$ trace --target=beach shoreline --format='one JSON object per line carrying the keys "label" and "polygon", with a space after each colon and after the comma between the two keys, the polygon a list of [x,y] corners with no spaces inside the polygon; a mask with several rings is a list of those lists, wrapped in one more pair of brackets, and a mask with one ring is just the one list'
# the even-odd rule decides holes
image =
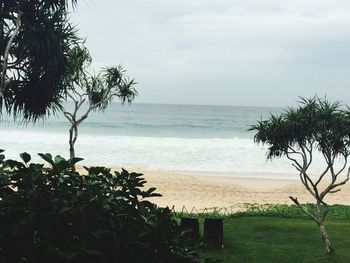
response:
{"label": "beach shoreline", "polygon": [[[293,181],[289,175],[286,180],[282,176],[276,179],[276,174],[261,178],[257,177],[258,173],[233,173],[224,175],[220,174],[178,171],[149,170],[127,167],[128,172],[136,172],[144,174],[145,178],[147,182],[146,187],[156,187],[156,192],[162,194],[162,197],[154,197],[149,200],[160,206],[172,208],[177,211],[181,211],[185,207],[188,212],[194,208],[198,211],[206,209],[221,208],[226,208],[232,210],[238,210],[242,205],[247,203],[254,204],[293,204],[289,196],[297,197],[301,203],[314,203],[313,197],[305,190],[298,177],[295,173]],[[328,195],[324,200],[330,204],[341,204],[350,205],[350,184],[342,187],[341,191],[337,193]],[[122,169],[115,167],[111,170],[119,171]]]}

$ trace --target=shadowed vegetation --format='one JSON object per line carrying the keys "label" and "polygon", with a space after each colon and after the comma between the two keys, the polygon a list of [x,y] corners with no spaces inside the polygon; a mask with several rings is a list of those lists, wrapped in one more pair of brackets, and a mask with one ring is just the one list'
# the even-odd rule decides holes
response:
{"label": "shadowed vegetation", "polygon": [[196,262],[196,256],[187,234],[182,232],[169,209],[158,207],[149,201],[152,196],[161,196],[155,192],[155,188],[144,189],[145,181],[142,174],[130,173],[125,170],[113,173],[106,167],[95,167],[87,168],[84,177],[74,170],[74,164],[82,159],[76,158],[66,160],[58,155],[54,158],[49,154],[39,154],[49,166],[37,163],[30,163],[31,156],[25,152],[21,156],[23,161],[6,160],[4,155],[0,153],[0,262],[4,263],[25,262],[33,263],[40,262],[74,263],[157,262],[172,262],[176,263],[189,262]]}
{"label": "shadowed vegetation", "polygon": [[36,120],[57,109],[64,91],[64,79],[69,69],[68,54],[72,46],[79,40],[73,27],[68,20],[68,7],[76,4],[76,0],[4,0],[0,0],[0,106],[15,117],[20,116],[27,120]]}

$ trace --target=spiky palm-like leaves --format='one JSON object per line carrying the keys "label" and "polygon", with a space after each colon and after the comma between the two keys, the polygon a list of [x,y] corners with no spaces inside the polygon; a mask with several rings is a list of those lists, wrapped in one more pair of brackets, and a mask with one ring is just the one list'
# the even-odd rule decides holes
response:
{"label": "spiky palm-like leaves", "polygon": [[[262,143],[268,145],[267,157],[270,159],[277,157],[286,156],[292,163],[299,173],[300,179],[307,190],[315,199],[316,203],[316,212],[309,211],[306,207],[300,204],[297,198],[291,196],[290,199],[318,224],[328,253],[334,251],[329,240],[324,224],[329,208],[325,200],[326,195],[340,191],[339,187],[345,184],[349,179],[350,170],[348,164],[350,141],[350,111],[344,109],[339,102],[331,103],[325,99],[323,100],[315,97],[311,99],[303,99],[300,106],[296,109],[289,109],[277,117],[273,115],[267,120],[261,120],[250,129],[256,131],[254,139],[256,143]],[[313,156],[315,151],[321,152],[326,164],[323,171],[316,179],[312,179],[309,173],[309,169],[313,161]],[[346,177],[341,177],[342,172],[346,172]],[[327,185],[320,187],[322,180]],[[325,182],[325,178],[330,179]]]}
{"label": "spiky palm-like leaves", "polygon": [[[72,61],[69,73],[66,77],[65,81],[66,85],[66,93],[67,99],[73,100],[74,106],[73,111],[69,112],[61,105],[61,110],[66,118],[68,119],[71,125],[69,132],[70,157],[71,159],[75,157],[75,151],[74,146],[78,136],[78,127],[89,115],[91,111],[105,110],[111,102],[116,98],[120,100],[123,105],[126,102],[131,103],[138,94],[134,86],[137,84],[134,79],[130,79],[125,75],[126,71],[122,66],[110,67],[104,68],[100,74],[93,75],[88,72],[88,69],[91,63],[91,58],[88,50],[84,47],[80,45],[76,45],[70,52],[69,60]],[[81,107],[85,102],[87,105],[87,109],[83,112]]]}
{"label": "spiky palm-like leaves", "polygon": [[1,80],[0,84],[1,106],[5,106],[5,110],[15,116],[20,115],[29,120],[34,120],[45,115],[51,110],[55,110],[61,99],[64,88],[64,79],[69,66],[68,55],[71,46],[78,40],[75,30],[69,22],[67,16],[68,9],[70,4],[75,5],[77,0],[14,0],[10,1],[6,0],[0,0],[0,68]]}
{"label": "spiky palm-like leaves", "polygon": [[289,154],[289,148],[300,148],[310,145],[322,152],[330,152],[336,156],[349,156],[349,146],[350,124],[349,112],[342,110],[339,102],[331,103],[326,100],[321,100],[318,98],[303,99],[300,107],[296,109],[289,109],[279,116],[271,115],[270,119],[260,121],[250,129],[258,131],[253,139],[258,143],[262,143],[269,146],[267,154],[269,158],[278,157]]}

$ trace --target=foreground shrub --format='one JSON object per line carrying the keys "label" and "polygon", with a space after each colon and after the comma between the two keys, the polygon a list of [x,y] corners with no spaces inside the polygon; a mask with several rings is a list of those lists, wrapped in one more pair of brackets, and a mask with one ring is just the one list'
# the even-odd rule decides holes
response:
{"label": "foreground shrub", "polygon": [[6,160],[4,155],[0,154],[0,262],[6,263],[21,262],[101,262],[195,262],[196,255],[190,245],[188,237],[182,233],[168,208],[159,208],[147,199],[160,194],[154,193],[155,188],[144,190],[145,181],[141,174],[135,173],[130,173],[125,170],[113,173],[105,167],[85,167],[87,174],[83,176],[74,170],[74,165],[82,159],[75,158],[69,161],[57,156],[53,159],[50,154],[39,154],[50,166],[30,162],[31,158],[29,154],[24,153],[20,155],[23,161]]}

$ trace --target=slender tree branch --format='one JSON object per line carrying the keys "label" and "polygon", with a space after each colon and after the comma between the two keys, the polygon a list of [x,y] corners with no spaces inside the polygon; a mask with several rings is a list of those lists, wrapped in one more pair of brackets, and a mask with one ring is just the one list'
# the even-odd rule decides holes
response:
{"label": "slender tree branch", "polygon": [[[316,199],[318,194],[318,193],[317,189],[308,175],[307,175],[304,171],[302,175],[304,179],[304,185],[311,195],[315,197]],[[310,186],[311,184],[311,188]]]}
{"label": "slender tree branch", "polygon": [[18,15],[17,15],[15,27],[14,31],[9,40],[6,46],[4,54],[4,58],[3,67],[1,73],[0,95],[1,98],[3,98],[5,89],[5,85],[6,73],[7,68],[8,60],[10,49],[16,36],[18,35],[21,25],[21,18],[23,14],[22,11],[18,11]]}
{"label": "slender tree branch", "polygon": [[309,154],[309,161],[306,167],[305,166],[305,171],[309,168],[313,160],[312,153],[313,148],[312,143],[310,143],[310,147],[309,149],[305,143],[305,147],[307,151]]}
{"label": "slender tree branch", "polygon": [[66,94],[66,95],[72,99],[74,101],[72,102],[77,102],[77,100],[68,90]]}
{"label": "slender tree branch", "polygon": [[343,172],[347,165],[348,161],[346,157],[344,157],[344,163],[340,170],[336,173],[336,177],[337,177]]}
{"label": "slender tree branch", "polygon": [[337,189],[335,190],[329,190],[328,194],[329,193],[335,193],[341,191],[341,189]]}
{"label": "slender tree branch", "polygon": [[330,191],[334,192],[338,189],[334,189],[345,184],[349,181],[350,177],[350,168],[349,166],[346,179],[338,183],[335,183],[337,178],[338,177],[333,177],[331,182],[327,188],[320,194],[320,197],[323,199]]}
{"label": "slender tree branch", "polygon": [[72,125],[74,122],[73,121],[73,117],[71,113],[67,112],[63,112],[64,115]]}
{"label": "slender tree branch", "polygon": [[299,203],[298,199],[291,196],[288,197],[300,208],[300,209],[312,219],[318,223],[319,221],[320,220],[316,217],[303,206]]}
{"label": "slender tree branch", "polygon": [[318,179],[315,184],[315,186],[319,186],[318,185],[322,180],[323,178],[327,173],[329,169],[329,165],[328,164],[326,170],[322,173]]}
{"label": "slender tree branch", "polygon": [[[302,168],[302,167],[296,159],[291,157],[289,152],[287,152],[286,155],[289,160],[293,161],[297,169],[300,169],[301,172]],[[300,152],[299,154],[301,154]]]}

